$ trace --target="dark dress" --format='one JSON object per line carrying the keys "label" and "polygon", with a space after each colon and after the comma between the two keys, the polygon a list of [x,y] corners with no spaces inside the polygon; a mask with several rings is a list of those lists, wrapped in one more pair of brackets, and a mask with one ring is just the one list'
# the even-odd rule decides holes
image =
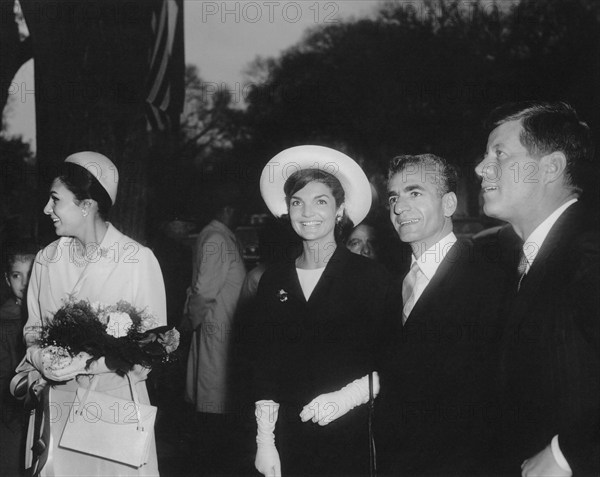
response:
{"label": "dark dress", "polygon": [[302,407],[321,394],[335,391],[373,371],[380,324],[384,318],[387,292],[389,284],[388,274],[383,267],[371,260],[351,253],[343,247],[337,247],[308,301],[304,297],[293,262],[274,265],[265,272],[259,284],[258,295],[257,344],[254,364],[255,400],[273,400],[281,405],[275,432],[275,442],[279,452],[283,475],[367,475],[369,467],[367,407],[361,405],[325,427],[311,422],[302,423],[299,417]]}

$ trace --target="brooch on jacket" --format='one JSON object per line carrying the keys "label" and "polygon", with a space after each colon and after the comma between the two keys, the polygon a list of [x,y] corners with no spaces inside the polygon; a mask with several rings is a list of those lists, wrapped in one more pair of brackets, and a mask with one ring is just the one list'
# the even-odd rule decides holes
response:
{"label": "brooch on jacket", "polygon": [[281,289],[277,292],[277,296],[280,302],[286,302],[288,299],[288,293],[283,289]]}

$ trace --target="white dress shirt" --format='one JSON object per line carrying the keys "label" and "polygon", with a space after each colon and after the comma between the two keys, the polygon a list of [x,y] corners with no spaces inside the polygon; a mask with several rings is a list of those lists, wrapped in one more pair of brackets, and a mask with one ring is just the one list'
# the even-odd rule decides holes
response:
{"label": "white dress shirt", "polygon": [[[424,252],[421,255],[418,259],[412,254],[411,266],[416,261],[429,283],[435,274],[441,263],[449,251],[458,239],[452,231],[443,238]],[[416,291],[415,298],[415,303],[417,302],[427,285]]]}
{"label": "white dress shirt", "polygon": [[524,255],[527,260],[526,273],[528,273],[536,257],[551,228],[568,207],[578,201],[576,199],[572,199],[559,207],[551,214],[528,236],[523,245],[523,251]]}

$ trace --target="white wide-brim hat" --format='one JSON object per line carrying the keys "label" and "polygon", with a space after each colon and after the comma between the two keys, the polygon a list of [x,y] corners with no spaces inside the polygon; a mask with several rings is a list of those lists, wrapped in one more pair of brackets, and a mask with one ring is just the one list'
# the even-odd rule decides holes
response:
{"label": "white wide-brim hat", "polygon": [[112,161],[105,156],[99,153],[90,151],[85,151],[73,154],[67,157],[64,162],[76,164],[86,169],[93,175],[108,194],[113,205],[116,201],[119,176],[117,168]]}
{"label": "white wide-brim hat", "polygon": [[372,201],[371,185],[361,167],[350,157],[336,150],[326,147],[314,145],[303,145],[286,149],[275,156],[265,165],[260,178],[260,188],[262,197],[272,214],[279,217],[289,212],[287,206],[284,190],[284,184],[291,175],[300,170],[307,169],[318,169],[331,174],[339,180],[344,190],[345,196],[345,212],[355,225],[361,222],[369,212]]}

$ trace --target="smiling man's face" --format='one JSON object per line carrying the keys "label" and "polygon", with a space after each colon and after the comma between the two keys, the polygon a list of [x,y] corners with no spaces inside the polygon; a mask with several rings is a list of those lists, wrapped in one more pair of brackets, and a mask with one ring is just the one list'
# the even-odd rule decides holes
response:
{"label": "smiling man's face", "polygon": [[400,171],[391,177],[388,182],[388,196],[390,212],[390,219],[401,240],[410,244],[414,253],[416,250],[425,251],[452,231],[451,216],[456,208],[456,196],[452,191],[441,195],[437,183],[437,176],[421,166],[408,173]]}

